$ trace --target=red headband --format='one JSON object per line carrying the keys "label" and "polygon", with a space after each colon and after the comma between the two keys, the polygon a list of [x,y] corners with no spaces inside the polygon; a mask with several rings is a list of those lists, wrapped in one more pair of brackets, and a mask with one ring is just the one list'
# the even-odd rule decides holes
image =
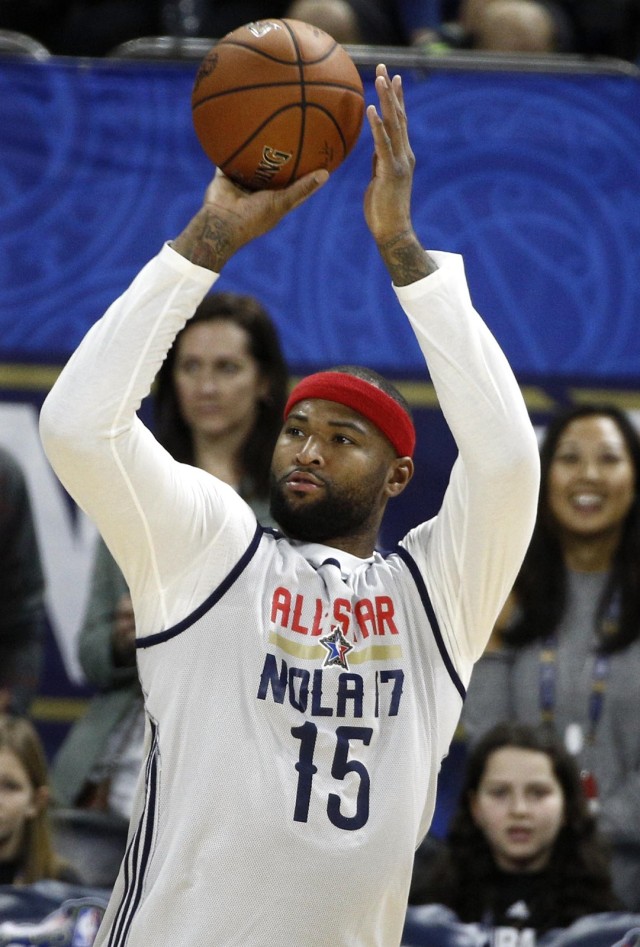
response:
{"label": "red headband", "polygon": [[293,389],[287,401],[284,412],[286,419],[295,404],[305,399],[314,398],[335,402],[351,408],[372,422],[386,437],[394,447],[398,456],[413,456],[416,436],[412,420],[402,406],[378,387],[356,376],[343,372],[327,371],[313,374],[303,379]]}

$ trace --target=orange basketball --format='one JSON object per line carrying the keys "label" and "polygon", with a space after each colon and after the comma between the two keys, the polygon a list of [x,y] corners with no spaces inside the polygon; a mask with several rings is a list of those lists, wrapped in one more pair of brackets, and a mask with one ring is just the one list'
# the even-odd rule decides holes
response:
{"label": "orange basketball", "polygon": [[304,174],[319,168],[334,171],[351,151],[360,133],[364,115],[364,97],[362,81],[355,65],[343,47],[324,31],[301,21],[289,19],[272,19],[249,23],[232,31],[218,41],[204,58],[197,73],[192,93],[192,111],[194,127],[203,149],[212,162],[233,180],[251,190],[285,187]]}

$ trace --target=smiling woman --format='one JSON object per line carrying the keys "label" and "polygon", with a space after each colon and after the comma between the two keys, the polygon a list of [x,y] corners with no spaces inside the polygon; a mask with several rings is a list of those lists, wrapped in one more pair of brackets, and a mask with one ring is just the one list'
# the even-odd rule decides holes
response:
{"label": "smiling woman", "polygon": [[510,719],[545,725],[555,732],[578,761],[592,806],[599,814],[601,828],[614,845],[614,886],[627,907],[640,910],[640,809],[636,801],[640,779],[640,731],[628,723],[635,718],[640,700],[640,438],[628,415],[612,406],[584,405],[559,414],[549,426],[541,448],[541,487],[536,528],[513,592],[499,620],[494,644],[475,668],[462,720],[472,743],[495,722]]}

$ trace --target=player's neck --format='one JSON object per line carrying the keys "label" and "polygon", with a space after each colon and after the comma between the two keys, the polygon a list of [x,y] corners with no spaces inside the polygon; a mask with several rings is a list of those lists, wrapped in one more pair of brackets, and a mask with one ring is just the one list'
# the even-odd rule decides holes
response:
{"label": "player's neck", "polygon": [[338,537],[337,539],[327,542],[327,545],[346,552],[359,558],[369,558],[373,553],[375,549],[375,542],[371,540],[362,541],[352,540],[346,537]]}
{"label": "player's neck", "polygon": [[[322,540],[321,545],[322,545],[346,552],[358,558],[365,559],[371,557],[376,547],[376,542],[377,536],[369,534],[368,535],[346,536],[339,536],[332,538]],[[300,541],[314,541],[294,535],[289,538]]]}

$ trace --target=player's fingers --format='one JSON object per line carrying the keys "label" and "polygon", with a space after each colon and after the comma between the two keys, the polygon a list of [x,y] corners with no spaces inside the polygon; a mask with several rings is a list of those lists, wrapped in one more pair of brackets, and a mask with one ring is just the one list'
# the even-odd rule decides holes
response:
{"label": "player's fingers", "polygon": [[384,114],[380,115],[374,105],[368,105],[366,113],[372,133],[376,152],[382,157],[387,156],[393,158],[393,149],[388,127],[388,121],[385,117],[385,108],[383,102],[385,91],[384,82],[386,81],[381,77],[376,77],[376,89],[378,93],[380,101],[380,111]]}
{"label": "player's fingers", "polygon": [[398,170],[402,168],[409,171],[414,167],[415,157],[411,147],[408,132],[408,125],[401,76],[396,74],[390,81],[387,71],[381,69],[376,78],[376,86],[380,96],[380,102],[385,130],[388,136],[388,152],[394,161],[394,167]]}
{"label": "player's fingers", "polygon": [[294,208],[306,200],[322,186],[329,179],[329,172],[325,169],[318,169],[307,174],[297,180],[285,189],[278,192],[272,192],[274,199],[282,201],[285,212]]}
{"label": "player's fingers", "polygon": [[392,108],[392,122],[391,126],[393,131],[397,133],[398,140],[404,143],[407,139],[407,118],[404,99],[402,80],[400,74],[395,74],[389,83],[389,97]]}
{"label": "player's fingers", "polygon": [[380,112],[383,122],[387,123],[391,121],[394,113],[393,104],[391,97],[392,93],[392,88],[391,83],[386,66],[380,63],[376,69],[375,88],[379,100]]}
{"label": "player's fingers", "polygon": [[411,148],[408,130],[408,119],[404,96],[404,90],[401,75],[394,75],[392,82],[398,105],[398,111],[400,134],[403,146],[407,152],[411,153]]}
{"label": "player's fingers", "polygon": [[375,85],[379,97],[381,114],[385,130],[389,138],[392,151],[396,154],[406,147],[406,124],[402,99],[398,99],[397,88],[401,77],[395,76],[393,81],[389,79],[387,68],[379,65],[376,76]]}

